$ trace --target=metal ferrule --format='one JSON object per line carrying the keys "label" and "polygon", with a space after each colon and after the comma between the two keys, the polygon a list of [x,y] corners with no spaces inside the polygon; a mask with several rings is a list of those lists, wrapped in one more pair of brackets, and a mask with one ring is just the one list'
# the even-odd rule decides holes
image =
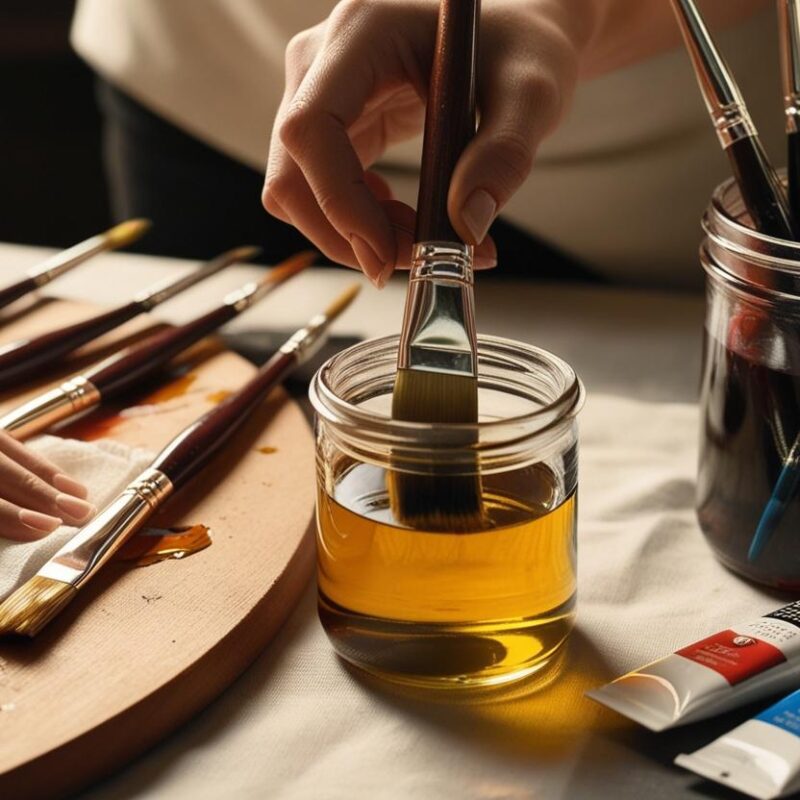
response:
{"label": "metal ferrule", "polygon": [[477,347],[473,290],[473,247],[451,242],[423,242],[415,244],[398,355],[398,367],[468,375],[473,377],[477,375],[476,351]]}
{"label": "metal ferrule", "polygon": [[164,473],[155,469],[148,469],[126,487],[123,492],[88,523],[39,570],[37,575],[70,584],[77,589],[108,561],[124,543],[169,496],[173,490],[173,485]]}
{"label": "metal ferrule", "polygon": [[54,389],[39,395],[8,412],[0,418],[0,429],[11,433],[16,439],[23,440],[81,412],[99,404],[101,400],[101,393],[93,383],[82,376],[76,376]]}
{"label": "metal ferrule", "polygon": [[797,133],[800,127],[800,0],[781,0],[778,4],[781,47],[780,46],[782,79],[786,118],[786,133]]}
{"label": "metal ferrule", "polygon": [[330,321],[326,315],[320,314],[312,318],[307,325],[292,335],[280,348],[280,352],[294,356],[298,364],[302,364],[313,358],[323,345],[327,338]]}
{"label": "metal ferrule", "polygon": [[726,63],[717,49],[703,20],[693,0],[673,0],[673,5],[679,25],[693,64],[697,80],[722,147],[726,148],[740,139],[755,136],[757,132],[747,110],[740,92]]}
{"label": "metal ferrule", "polygon": [[106,237],[98,235],[65,250],[48,259],[29,275],[39,288],[47,284],[64,273],[101,251],[105,248]]}
{"label": "metal ferrule", "polygon": [[238,314],[249,308],[266,294],[268,290],[273,287],[267,285],[263,285],[257,282],[250,282],[242,287],[226,295],[223,301],[225,305],[233,306]]}

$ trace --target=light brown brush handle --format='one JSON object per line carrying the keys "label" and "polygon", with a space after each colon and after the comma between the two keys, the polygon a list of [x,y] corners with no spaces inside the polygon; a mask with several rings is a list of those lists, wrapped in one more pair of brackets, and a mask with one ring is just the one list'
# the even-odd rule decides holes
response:
{"label": "light brown brush handle", "polygon": [[441,0],[437,34],[427,105],[416,227],[416,241],[460,241],[450,222],[447,211],[447,195],[456,163],[475,133],[476,115],[475,90],[478,24],[481,0]]}

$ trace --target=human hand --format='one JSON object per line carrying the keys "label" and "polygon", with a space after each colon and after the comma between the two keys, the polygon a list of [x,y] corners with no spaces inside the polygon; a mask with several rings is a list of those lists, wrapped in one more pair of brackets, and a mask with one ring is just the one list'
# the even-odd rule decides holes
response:
{"label": "human hand", "polygon": [[83,523],[95,514],[96,508],[86,501],[87,491],[85,487],[62,472],[58,467],[32,451],[5,432],[0,431],[0,538],[18,541],[32,541],[43,537],[63,523],[74,525]]}
{"label": "human hand", "polygon": [[[369,169],[389,146],[421,132],[439,8],[436,0],[342,0],[324,22],[294,37],[287,48],[285,93],[274,124],[262,201],[269,213],[296,226],[332,260],[362,269],[378,287],[384,284],[396,266],[410,266],[415,210],[393,198],[387,182]],[[529,174],[538,144],[557,125],[575,89],[581,50],[589,38],[593,23],[593,0],[484,0],[481,19],[478,77],[479,130],[456,166],[448,196],[448,210],[452,225],[465,242],[476,246],[476,267],[488,267],[496,263],[496,250],[487,232],[491,222]]]}

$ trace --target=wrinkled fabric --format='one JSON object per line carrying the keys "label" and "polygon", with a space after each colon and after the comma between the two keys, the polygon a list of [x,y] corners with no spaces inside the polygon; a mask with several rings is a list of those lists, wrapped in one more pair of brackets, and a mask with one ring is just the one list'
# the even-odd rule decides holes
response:
{"label": "wrinkled fabric", "polygon": [[[698,411],[693,404],[650,402],[591,394],[580,417],[579,570],[578,618],[559,677],[536,693],[513,687],[485,698],[426,695],[394,688],[347,668],[333,653],[316,618],[313,586],[274,642],[236,684],[191,723],[88,795],[92,798],[280,798],[284,800],[336,800],[348,798],[458,800],[582,800],[588,798],[671,800],[696,797],[693,776],[670,766],[684,738],[697,745],[721,732],[718,719],[657,738],[584,697],[584,691],[738,621],[746,621],[785,604],[785,599],[745,583],[716,562],[699,529],[693,509]],[[662,746],[666,755],[652,754]]]}
{"label": "wrinkled fabric", "polygon": [[[85,485],[89,492],[87,500],[100,509],[116,496],[127,484],[149,465],[153,458],[152,453],[109,440],[86,442],[46,435],[38,437],[28,442],[29,447],[61,468],[64,472]],[[8,541],[0,538],[0,600],[27,580],[75,534],[77,527],[61,526],[41,540],[25,543]]]}

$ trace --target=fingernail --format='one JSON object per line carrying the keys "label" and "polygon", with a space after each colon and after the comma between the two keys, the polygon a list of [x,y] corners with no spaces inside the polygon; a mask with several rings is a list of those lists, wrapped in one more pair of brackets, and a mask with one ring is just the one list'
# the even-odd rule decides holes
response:
{"label": "fingernail", "polygon": [[50,533],[62,524],[62,520],[58,518],[28,509],[21,509],[18,514],[20,522],[30,528],[39,532]]}
{"label": "fingernail", "polygon": [[70,517],[77,521],[82,521],[94,513],[96,509],[93,505],[83,500],[67,494],[58,494],[55,500],[57,507]]}
{"label": "fingernail", "polygon": [[474,265],[476,269],[489,269],[497,266],[497,258],[493,256],[476,255],[474,258]]}
{"label": "fingernail", "polygon": [[85,499],[88,495],[88,489],[81,483],[64,474],[59,473],[55,475],[52,481],[52,485],[58,490],[82,499]]}
{"label": "fingernail", "polygon": [[359,236],[354,234],[349,237],[350,244],[358,261],[367,277],[379,288],[381,288],[380,279],[387,266],[377,255],[370,245]]}
{"label": "fingernail", "polygon": [[462,217],[465,224],[474,238],[476,245],[483,241],[494,218],[497,207],[495,200],[488,192],[482,189],[477,189],[471,194],[462,208]]}

